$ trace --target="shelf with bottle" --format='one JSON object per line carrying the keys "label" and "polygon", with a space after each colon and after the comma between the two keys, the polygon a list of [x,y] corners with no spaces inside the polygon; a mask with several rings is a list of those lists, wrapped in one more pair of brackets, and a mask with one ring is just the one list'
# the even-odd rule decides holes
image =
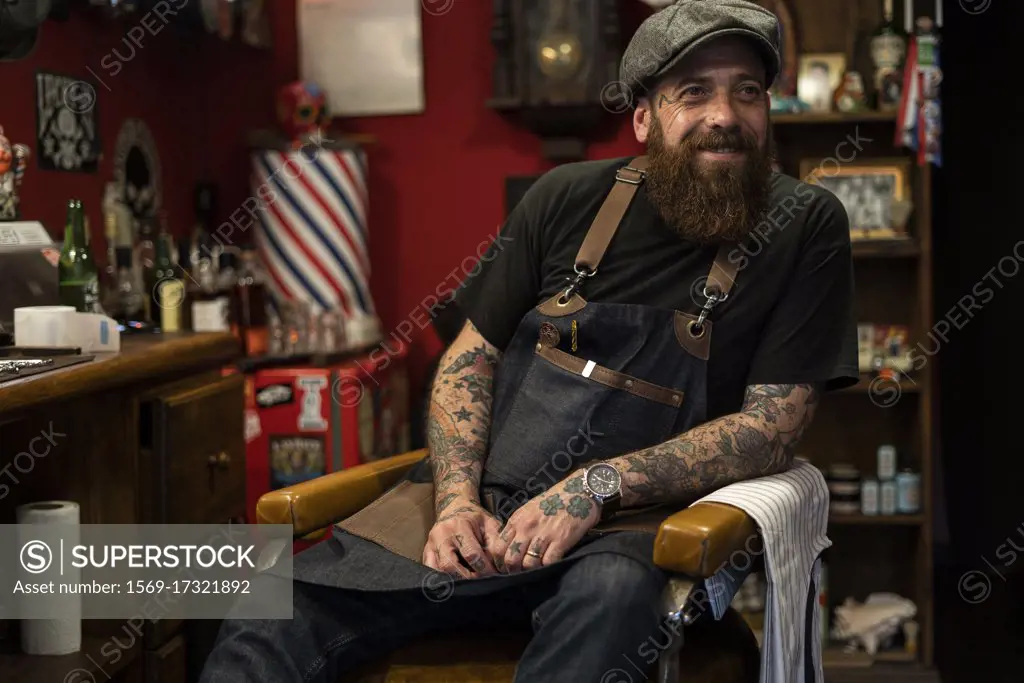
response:
{"label": "shelf with bottle", "polygon": [[924,523],[926,518],[922,505],[922,480],[920,471],[912,467],[905,457],[901,467],[895,446],[889,443],[882,443],[877,448],[874,468],[859,468],[851,462],[835,462],[821,470],[829,490],[829,503],[830,521],[835,522],[845,521],[852,524],[893,524],[914,525]]}

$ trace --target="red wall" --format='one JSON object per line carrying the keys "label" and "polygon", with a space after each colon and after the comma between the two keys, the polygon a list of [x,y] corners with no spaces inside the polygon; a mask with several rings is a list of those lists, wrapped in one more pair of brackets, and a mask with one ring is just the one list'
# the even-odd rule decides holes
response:
{"label": "red wall", "polygon": [[[354,118],[335,122],[345,130],[373,135],[377,141],[369,150],[370,231],[373,293],[388,334],[407,319],[417,334],[411,360],[415,379],[421,379],[427,359],[441,348],[432,334],[420,334],[411,314],[466,257],[475,256],[480,242],[496,232],[504,217],[504,181],[507,176],[537,174],[552,166],[542,159],[539,138],[485,106],[490,95],[493,47],[490,42],[492,3],[487,0],[453,0],[451,11],[441,16],[422,14],[425,97],[425,112],[419,115]],[[610,119],[610,138],[593,143],[588,152],[593,159],[641,152],[625,114],[619,127]],[[294,13],[282,11],[276,33],[280,73],[298,74]],[[637,0],[624,1],[624,35],[629,36],[649,10]],[[282,0],[280,4],[294,7],[294,0]]]}
{"label": "red wall", "polygon": [[[124,42],[126,33],[140,24],[141,18],[107,21],[80,3],[74,3],[71,17],[67,22],[45,21],[33,54],[17,62],[0,62],[0,123],[10,141],[24,143],[36,151],[35,74],[39,69],[91,80],[98,90],[97,114],[103,154],[97,174],[42,171],[31,159],[22,187],[22,217],[42,221],[56,238],[62,237],[66,200],[75,196],[84,202],[95,238],[102,237],[100,205],[104,184],[112,179],[115,138],[124,120],[139,117],[149,126],[160,156],[164,206],[175,234],[192,229],[192,188],[195,182],[208,176],[224,184],[225,203],[241,203],[246,185],[244,135],[249,126],[265,126],[273,122],[273,86],[264,80],[275,65],[274,53],[223,42],[200,33],[186,33],[152,19],[146,21],[155,33],[140,37],[141,48]],[[111,52],[128,57],[134,47],[136,55],[122,62]],[[106,85],[105,89],[90,73],[90,68]],[[112,65],[123,62],[116,73]]]}
{"label": "red wall", "polygon": [[[538,173],[551,167],[541,157],[538,138],[485,106],[491,87],[491,3],[487,0],[454,0],[451,10],[440,17],[422,13],[426,106],[422,115],[369,117],[335,121],[340,131],[373,135],[376,141],[369,149],[370,191],[371,288],[387,334],[405,321],[414,329],[411,362],[415,384],[420,384],[427,360],[441,348],[429,329],[421,332],[410,314],[499,227],[504,215],[504,178]],[[222,186],[222,219],[246,199],[248,170],[244,139],[248,129],[273,125],[275,88],[298,77],[295,0],[273,1],[274,49],[263,52],[200,35],[184,37],[167,29],[145,39],[136,56],[114,77],[104,77],[111,91],[99,88],[100,129],[106,155],[96,175],[42,172],[31,162],[23,186],[23,215],[43,221],[56,236],[62,230],[65,200],[74,195],[84,199],[97,238],[100,234],[99,203],[104,183],[112,177],[113,145],[121,122],[127,117],[142,117],[150,126],[161,156],[164,200],[175,234],[189,230],[193,219],[191,192],[195,181],[210,177]],[[35,145],[34,74],[37,68],[85,77],[90,67],[104,78],[101,59],[121,43],[123,36],[138,20],[109,24],[79,9],[68,23],[46,22],[36,52],[27,60],[0,64],[0,84],[5,105],[0,111],[0,122],[11,141]],[[640,152],[625,114],[618,128],[610,115],[610,133],[589,148],[592,159]],[[623,0],[623,31],[628,36],[649,10],[637,0]]]}

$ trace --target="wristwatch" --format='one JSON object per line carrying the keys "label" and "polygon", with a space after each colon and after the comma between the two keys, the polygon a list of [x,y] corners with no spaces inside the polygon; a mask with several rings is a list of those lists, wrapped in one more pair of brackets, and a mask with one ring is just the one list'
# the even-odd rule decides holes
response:
{"label": "wristwatch", "polygon": [[601,521],[605,520],[619,509],[621,500],[621,475],[615,467],[607,463],[598,463],[586,468],[583,473],[583,484],[584,490],[598,505],[601,509]]}

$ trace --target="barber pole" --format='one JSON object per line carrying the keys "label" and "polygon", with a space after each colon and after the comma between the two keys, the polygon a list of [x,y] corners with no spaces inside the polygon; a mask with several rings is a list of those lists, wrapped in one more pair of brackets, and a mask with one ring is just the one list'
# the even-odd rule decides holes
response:
{"label": "barber pole", "polygon": [[276,304],[305,302],[314,315],[330,311],[343,315],[348,322],[377,319],[369,288],[369,263],[367,221],[368,201],[365,152],[358,148],[308,144],[298,149],[258,149],[251,153],[252,193],[259,201],[257,242]]}

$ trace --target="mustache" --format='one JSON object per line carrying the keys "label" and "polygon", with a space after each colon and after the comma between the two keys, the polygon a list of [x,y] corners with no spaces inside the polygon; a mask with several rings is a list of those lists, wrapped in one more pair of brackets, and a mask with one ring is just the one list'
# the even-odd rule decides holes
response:
{"label": "mustache", "polygon": [[710,150],[724,148],[729,148],[744,151],[751,151],[757,148],[756,140],[751,136],[746,136],[738,131],[712,131],[708,132],[693,132],[686,139],[687,146],[694,150]]}

